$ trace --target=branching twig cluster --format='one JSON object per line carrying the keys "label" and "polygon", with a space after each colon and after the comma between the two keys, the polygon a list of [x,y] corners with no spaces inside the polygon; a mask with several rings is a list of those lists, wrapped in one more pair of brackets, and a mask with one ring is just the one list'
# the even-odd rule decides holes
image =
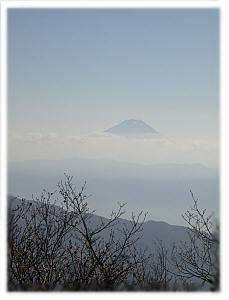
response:
{"label": "branching twig cluster", "polygon": [[203,284],[206,283],[210,284],[212,288],[217,290],[219,287],[219,237],[213,224],[212,219],[212,215],[206,215],[206,209],[202,210],[198,208],[198,199],[196,199],[190,190],[193,201],[193,207],[184,214],[182,216],[188,225],[188,232],[189,240],[188,242],[184,242],[179,245],[174,246],[173,253],[173,261],[177,271],[177,275],[185,279],[200,279]]}
{"label": "branching twig cluster", "polygon": [[[86,182],[78,192],[75,187],[71,176],[66,175],[65,181],[59,181],[58,189],[54,194],[44,191],[40,197],[29,201],[16,199],[9,208],[8,223],[8,282],[10,290],[146,290],[165,290],[190,289],[189,279],[195,278],[216,286],[218,261],[215,254],[219,243],[217,236],[213,232],[213,227],[210,217],[205,217],[205,212],[198,209],[197,201],[191,192],[194,203],[192,210],[185,213],[183,217],[189,226],[188,234],[190,242],[174,246],[172,258],[175,269],[170,270],[171,258],[169,251],[161,242],[157,242],[155,254],[139,246],[142,234],[142,230],[146,215],[141,212],[136,216],[132,213],[132,218],[128,222],[121,218],[124,214],[125,204],[119,204],[117,210],[112,211],[109,219],[98,217],[89,209],[86,192]],[[175,287],[177,281],[181,282]]]}

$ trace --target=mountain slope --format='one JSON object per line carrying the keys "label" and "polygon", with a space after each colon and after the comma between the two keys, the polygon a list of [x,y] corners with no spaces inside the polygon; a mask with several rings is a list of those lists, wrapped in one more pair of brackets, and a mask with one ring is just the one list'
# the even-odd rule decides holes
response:
{"label": "mountain slope", "polygon": [[132,119],[128,120],[125,120],[122,122],[104,131],[106,132],[117,135],[129,137],[146,137],[144,136],[154,137],[158,135],[158,132],[143,121],[141,120],[137,120]]}
{"label": "mountain slope", "polygon": [[[157,242],[161,241],[166,248],[171,249],[174,243],[178,243],[182,241],[183,242],[188,240],[187,228],[183,226],[172,225],[165,222],[155,221],[151,220],[143,223],[143,229],[141,233],[142,237],[137,245],[139,247],[143,248],[147,248],[153,252],[155,248]],[[102,222],[105,224],[110,220],[108,218],[97,216],[99,215],[92,214],[90,220],[90,226],[92,229]],[[13,196],[8,196],[8,212],[14,209],[21,204],[21,199]],[[119,234],[119,230],[123,225],[127,228],[131,228],[131,222],[125,219],[120,218],[118,223],[113,228],[117,238]],[[40,205],[38,201],[25,200],[25,204],[29,202],[33,205],[38,206]],[[105,231],[101,233],[105,239],[108,237],[109,231]],[[62,212],[62,208],[58,206],[55,207]]]}

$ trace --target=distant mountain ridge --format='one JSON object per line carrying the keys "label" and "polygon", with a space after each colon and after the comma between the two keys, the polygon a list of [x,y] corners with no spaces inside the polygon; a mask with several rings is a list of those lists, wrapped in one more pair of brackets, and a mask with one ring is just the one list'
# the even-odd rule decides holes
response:
{"label": "distant mountain ridge", "polygon": [[[81,187],[85,180],[87,181],[87,194],[92,196],[89,200],[92,209],[96,209],[99,214],[108,216],[110,211],[117,202],[125,202],[134,211],[139,211],[139,202],[142,210],[149,212],[153,219],[160,220],[165,220],[171,224],[181,224],[181,213],[189,206],[191,198],[189,190],[191,189],[200,200],[203,208],[208,207],[209,210],[218,214],[218,203],[216,200],[219,196],[219,177],[218,170],[212,169],[196,164],[183,165],[179,164],[167,164],[145,165],[113,161],[111,160],[73,158],[58,161],[42,160],[38,161],[10,162],[8,172],[8,193],[21,196],[30,199],[32,194],[36,195],[41,193],[43,189],[50,191],[54,191],[59,180],[64,179],[64,173],[74,176],[76,186]],[[169,212],[165,212],[165,207],[170,207]]]}
{"label": "distant mountain ridge", "polygon": [[117,135],[121,136],[132,137],[150,136],[153,137],[157,136],[159,133],[153,128],[144,122],[145,121],[133,119],[128,119],[130,120],[125,120],[118,124],[104,131],[106,132]]}
{"label": "distant mountain ridge", "polygon": [[130,178],[137,178],[164,179],[168,178],[172,179],[179,178],[189,178],[191,177],[204,178],[202,177],[213,178],[219,175],[217,169],[207,167],[201,164],[183,164],[169,163],[147,164],[149,165],[118,161],[110,159],[95,159],[74,157],[73,158],[58,160],[33,160],[27,161],[9,162],[9,167],[13,172],[18,171],[22,175],[27,172],[28,172],[32,175],[33,170],[38,175],[42,175],[44,170],[46,174],[56,174],[60,176],[65,172],[69,172],[72,174],[79,173],[82,177],[86,176],[91,177],[100,177],[101,175],[107,177],[112,173],[112,177],[117,177],[124,176]]}

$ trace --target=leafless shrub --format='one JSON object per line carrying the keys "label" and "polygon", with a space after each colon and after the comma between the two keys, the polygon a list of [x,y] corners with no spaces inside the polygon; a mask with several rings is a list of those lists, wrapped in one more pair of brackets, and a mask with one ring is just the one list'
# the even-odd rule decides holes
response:
{"label": "leafless shrub", "polygon": [[[171,259],[168,249],[159,241],[154,254],[140,247],[138,242],[141,238],[142,230],[146,215],[141,212],[136,216],[132,214],[132,219],[128,222],[120,218],[125,214],[124,208],[125,204],[119,204],[117,210],[112,211],[109,219],[95,217],[94,212],[89,209],[86,192],[86,182],[78,192],[71,176],[66,175],[65,181],[59,181],[57,192],[51,193],[44,191],[40,197],[29,201],[16,199],[17,205],[12,200],[8,212],[8,286],[9,290],[107,290],[154,290],[158,291],[177,290],[194,290],[190,281],[193,277],[209,283],[217,290],[218,267],[218,257],[216,253],[219,242],[217,237],[214,233],[210,218],[205,216],[205,211],[200,211],[197,205],[197,201],[191,193],[195,205],[191,211],[187,211],[183,216],[189,226],[189,235],[190,243],[184,243],[178,246],[174,246],[172,257],[175,269],[170,269]],[[56,205],[57,199],[60,206]]]}
{"label": "leafless shrub", "polygon": [[[112,212],[107,222],[102,217],[96,226],[91,226],[92,213],[89,209],[85,192],[86,183],[78,193],[72,183],[72,177],[66,175],[66,180],[58,184],[59,193],[62,198],[62,208],[58,207],[50,200],[56,194],[44,192],[39,199],[30,202],[23,200],[16,207],[9,209],[8,226],[8,237],[9,289],[37,290],[62,289],[94,289],[107,290],[123,288],[129,279],[129,275],[134,263],[130,258],[133,247],[140,237],[140,234],[145,217],[142,212],[137,216],[132,215],[129,227],[119,219],[124,213],[124,205],[120,204],[117,210]],[[118,230],[118,235],[115,234],[114,227]],[[106,233],[106,237],[101,233]]]}
{"label": "leafless shrub", "polygon": [[188,229],[189,241],[181,243],[180,245],[175,245],[173,251],[173,261],[175,265],[177,273],[176,275],[182,278],[183,281],[187,282],[187,280],[196,280],[201,281],[203,286],[206,282],[210,285],[212,290],[219,290],[219,237],[216,227],[212,221],[212,215],[206,215],[206,209],[202,210],[198,207],[198,199],[196,199],[191,190],[190,192],[194,203],[192,208],[183,215],[182,216],[188,225]]}

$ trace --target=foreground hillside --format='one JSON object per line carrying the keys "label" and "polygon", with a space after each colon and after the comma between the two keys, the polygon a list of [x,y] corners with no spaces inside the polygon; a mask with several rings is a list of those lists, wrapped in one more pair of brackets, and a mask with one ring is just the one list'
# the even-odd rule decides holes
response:
{"label": "foreground hillside", "polygon": [[[164,222],[149,220],[142,223],[142,227],[140,235],[141,239],[138,246],[144,248],[148,248],[153,250],[158,243],[162,243],[164,245],[168,248],[172,248],[174,243],[188,241],[187,227],[181,226],[172,225]],[[92,229],[98,226],[102,222],[106,224],[110,221],[110,219],[99,216],[95,214],[90,214],[90,226]],[[121,218],[119,218],[114,226],[114,231],[115,229],[117,235],[120,235],[118,230],[120,226],[125,226],[130,229],[131,225],[131,221]],[[9,210],[12,210],[22,203],[22,200],[18,198],[13,196],[9,196],[8,200]],[[31,203],[32,207],[41,205],[36,201],[30,200],[32,201],[24,200],[27,203]],[[55,208],[59,210],[64,214],[64,210],[58,206]],[[107,232],[103,232],[104,238],[107,236]]]}
{"label": "foreground hillside", "polygon": [[[58,183],[58,194],[45,192],[38,198],[31,201],[10,196],[8,206],[8,249],[9,275],[8,282],[10,290],[150,290],[192,290],[215,287],[218,280],[218,266],[217,262],[218,242],[210,227],[207,227],[202,231],[191,222],[197,218],[189,219],[189,228],[171,225],[163,222],[145,221],[145,215],[141,212],[137,215],[132,217],[130,221],[123,219],[124,213],[124,206],[120,204],[115,211],[111,212],[110,218],[99,217],[89,210],[84,186],[78,191],[74,188],[71,177],[67,176],[65,182]],[[57,206],[55,202],[58,197],[62,197],[62,204]],[[201,216],[197,206],[194,206],[194,211]],[[202,222],[207,220],[202,214]]]}

